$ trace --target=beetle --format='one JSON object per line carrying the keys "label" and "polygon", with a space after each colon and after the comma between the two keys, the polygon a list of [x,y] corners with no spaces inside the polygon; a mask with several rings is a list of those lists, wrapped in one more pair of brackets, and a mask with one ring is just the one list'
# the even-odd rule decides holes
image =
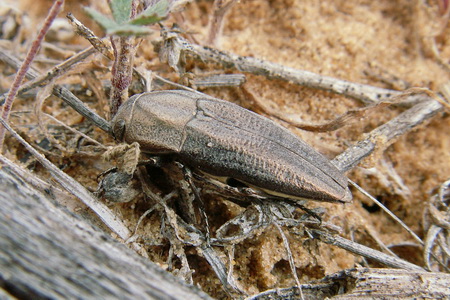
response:
{"label": "beetle", "polygon": [[144,93],[132,96],[121,106],[111,122],[113,134],[117,140],[129,143],[138,142],[143,152],[157,155],[174,154],[177,159],[189,166],[214,177],[234,179],[273,196],[302,200],[310,200],[345,203],[351,201],[352,195],[348,187],[348,178],[326,158],[290,131],[267,118],[227,101],[218,99],[201,93],[178,90],[168,90]]}

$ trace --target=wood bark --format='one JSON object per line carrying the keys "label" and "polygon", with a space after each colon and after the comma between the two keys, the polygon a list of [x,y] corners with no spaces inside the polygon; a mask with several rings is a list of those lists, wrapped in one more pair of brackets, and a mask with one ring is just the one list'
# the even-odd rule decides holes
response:
{"label": "wood bark", "polygon": [[188,285],[116,241],[107,234],[52,202],[50,196],[38,192],[7,167],[0,169],[0,296],[33,299],[53,299],[57,298],[80,299],[208,299],[210,297],[193,286]]}
{"label": "wood bark", "polygon": [[[329,275],[318,281],[302,285],[302,292],[304,299],[333,299],[337,300],[352,299],[449,299],[450,295],[450,275],[443,273],[434,273],[423,271],[416,271],[393,269],[386,269],[363,268],[359,269],[351,269],[345,270]],[[300,292],[297,287],[292,287],[283,289],[269,290],[249,298],[247,300],[301,299]]]}

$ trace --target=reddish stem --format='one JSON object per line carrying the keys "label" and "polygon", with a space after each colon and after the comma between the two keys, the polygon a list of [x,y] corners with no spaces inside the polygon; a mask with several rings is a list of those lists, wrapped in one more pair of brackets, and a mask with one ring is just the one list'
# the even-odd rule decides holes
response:
{"label": "reddish stem", "polygon": [[[133,59],[135,51],[134,38],[130,37],[111,37],[111,42],[114,52],[114,61],[112,69],[112,89],[110,99],[110,119],[112,119],[121,105],[128,97],[128,88],[132,80],[132,75]],[[135,17],[137,13],[138,1],[133,0],[130,15],[131,19]]]}
{"label": "reddish stem", "polygon": [[[16,96],[22,82],[31,64],[38,52],[43,40],[53,21],[56,17],[60,11],[63,4],[64,4],[64,0],[56,0],[52,6],[45,20],[43,25],[38,34],[38,35],[33,42],[29,50],[25,59],[16,75],[11,88],[9,91],[4,104],[2,113],[2,117],[5,121],[9,121],[8,120],[13,102]],[[5,134],[5,128],[2,126],[0,126],[0,148],[1,150],[3,145]]]}
{"label": "reddish stem", "polygon": [[134,39],[131,37],[114,37],[112,42],[115,56],[112,71],[112,88],[110,102],[110,118],[112,119],[121,105],[128,97],[128,88],[132,79],[132,74],[133,58],[135,51],[133,44]]}

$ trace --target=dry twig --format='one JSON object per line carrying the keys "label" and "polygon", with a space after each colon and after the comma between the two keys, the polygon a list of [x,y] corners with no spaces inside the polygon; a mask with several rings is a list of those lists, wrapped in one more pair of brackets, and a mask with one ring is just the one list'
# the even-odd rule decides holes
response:
{"label": "dry twig", "polygon": [[[104,131],[109,133],[111,130],[109,123],[89,108],[71,92],[67,89],[61,86],[55,85],[53,89],[53,94],[61,99],[83,116],[92,122],[97,126]],[[0,60],[6,63],[13,68],[17,69],[21,62],[13,55],[4,49],[0,49]],[[33,79],[39,76],[38,72],[32,69],[28,69],[25,76],[29,79]]]}
{"label": "dry twig", "polygon": [[375,103],[383,99],[400,94],[402,92],[347,81],[327,76],[323,76],[309,71],[295,69],[271,62],[262,60],[252,57],[242,56],[191,43],[174,32],[164,27],[162,33],[164,46],[162,49],[169,58],[169,64],[176,69],[179,63],[181,63],[182,54],[186,54],[198,58],[203,61],[212,62],[222,65],[226,68],[233,68],[241,71],[264,76],[268,78],[279,79],[300,85],[321,90],[326,90],[338,94],[342,94],[362,101],[367,104]]}
{"label": "dry twig", "polygon": [[346,239],[336,235],[332,235],[323,231],[319,230],[312,230],[311,232],[313,236],[319,239],[323,242],[334,245],[349,251],[355,254],[360,255],[365,257],[379,262],[387,266],[402,269],[408,270],[423,271],[424,269],[416,265],[410,263],[404,260],[391,256],[370,248]]}
{"label": "dry twig", "polygon": [[382,152],[388,146],[394,142],[396,138],[408,132],[417,126],[430,119],[443,109],[443,106],[438,102],[427,97],[424,97],[422,102],[420,102],[411,108],[407,110],[388,122],[376,128],[366,135],[365,139],[360,141],[343,152],[332,160],[333,164],[339,169],[343,171],[347,171],[353,168],[372,153],[376,150]]}
{"label": "dry twig", "polygon": [[[320,280],[301,285],[301,287],[306,299],[360,299],[364,298],[377,299],[383,299],[387,298],[398,299],[439,299],[448,297],[449,293],[448,288],[450,285],[450,275],[441,273],[432,273],[421,271],[390,269],[361,268],[344,270],[327,276]],[[281,299],[297,299],[299,295],[297,286],[289,288],[268,290],[248,298],[246,300]]]}
{"label": "dry twig", "polygon": [[[32,62],[35,57],[44,38],[53,21],[56,17],[65,1],[63,0],[56,0],[53,5],[49,12],[39,33],[35,40],[34,40],[25,60],[17,73],[11,88],[5,101],[2,112],[2,118],[7,121],[8,121],[9,116],[14,99],[21,84]],[[3,144],[5,133],[5,128],[1,127],[0,130],[0,150]]]}
{"label": "dry twig", "polygon": [[98,215],[105,224],[122,239],[125,240],[129,238],[131,234],[128,229],[120,220],[107,206],[100,202],[78,182],[63,172],[30,145],[19,135],[0,117],[0,122],[4,127],[8,131],[31,153],[35,156],[36,159],[48,170],[58,183],[59,183],[69,192],[81,200]]}

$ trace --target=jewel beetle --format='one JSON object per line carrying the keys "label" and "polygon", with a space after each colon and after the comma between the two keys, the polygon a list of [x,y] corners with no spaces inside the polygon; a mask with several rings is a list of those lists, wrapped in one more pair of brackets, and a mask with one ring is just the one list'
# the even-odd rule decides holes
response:
{"label": "jewel beetle", "polygon": [[144,93],[132,96],[121,106],[111,122],[114,138],[129,143],[138,142],[143,152],[156,155],[174,154],[176,158],[192,168],[216,177],[231,178],[275,196],[293,199],[302,199],[332,202],[350,202],[352,198],[347,177],[326,158],[290,131],[267,118],[232,103],[195,92],[176,90],[168,90]]}

